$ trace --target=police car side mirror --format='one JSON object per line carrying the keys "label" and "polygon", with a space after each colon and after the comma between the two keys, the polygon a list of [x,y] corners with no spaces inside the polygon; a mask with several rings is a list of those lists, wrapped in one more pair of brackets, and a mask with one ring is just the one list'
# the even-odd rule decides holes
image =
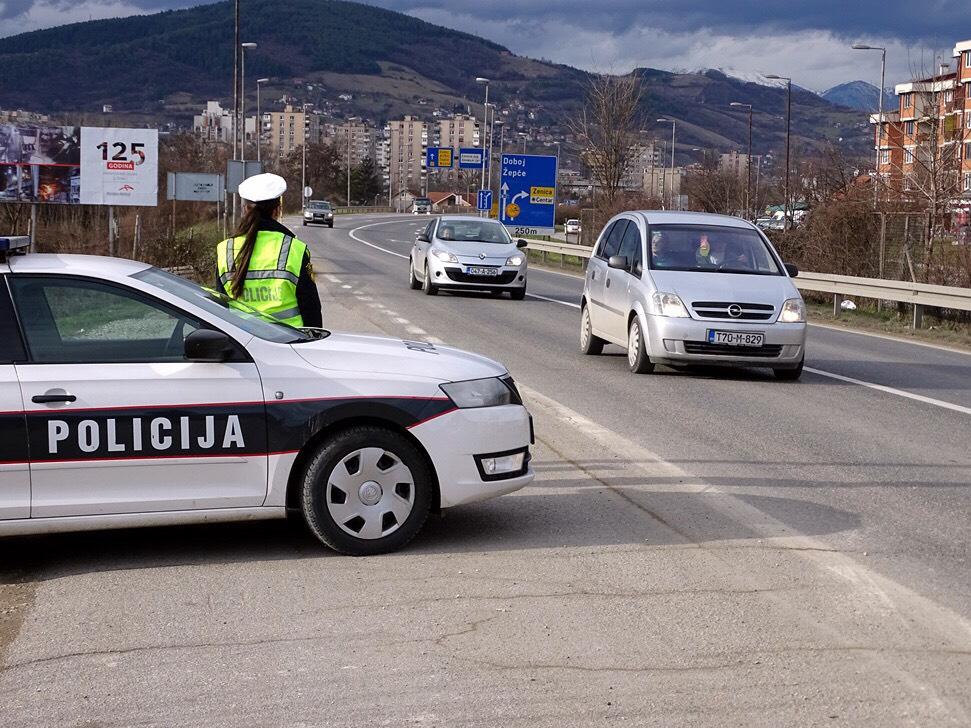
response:
{"label": "police car side mirror", "polygon": [[799,273],[798,267],[792,264],[784,263],[784,267],[790,277],[793,278],[797,277]]}
{"label": "police car side mirror", "polygon": [[528,246],[528,241],[524,239],[519,239],[516,241],[516,245],[518,249],[526,249]]}
{"label": "police car side mirror", "polygon": [[608,267],[616,269],[625,270],[629,268],[628,256],[618,255],[612,255],[608,261]]}
{"label": "police car side mirror", "polygon": [[234,351],[233,341],[223,332],[206,329],[200,329],[193,332],[186,337],[184,345],[185,349],[185,357],[188,361],[199,362],[224,362],[231,358]]}

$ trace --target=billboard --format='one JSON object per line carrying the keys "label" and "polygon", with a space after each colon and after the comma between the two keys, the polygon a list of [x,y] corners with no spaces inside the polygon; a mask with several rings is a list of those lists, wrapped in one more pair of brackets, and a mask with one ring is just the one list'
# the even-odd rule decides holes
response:
{"label": "billboard", "polygon": [[0,124],[0,202],[153,206],[157,204],[158,180],[158,132],[154,129],[122,129],[67,126],[45,126],[33,124]]}

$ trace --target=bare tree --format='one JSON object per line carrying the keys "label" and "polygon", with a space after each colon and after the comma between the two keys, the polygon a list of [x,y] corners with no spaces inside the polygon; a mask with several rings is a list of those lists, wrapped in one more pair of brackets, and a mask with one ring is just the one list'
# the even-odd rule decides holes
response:
{"label": "bare tree", "polygon": [[727,169],[720,168],[717,155],[706,153],[701,168],[693,169],[686,175],[682,184],[682,193],[688,196],[690,208],[700,211],[732,215],[744,215],[746,186],[746,179],[735,172]]}
{"label": "bare tree", "polygon": [[634,73],[623,76],[602,75],[592,77],[587,86],[585,102],[578,114],[567,122],[567,126],[574,139],[580,155],[589,168],[593,179],[599,188],[598,207],[605,210],[613,207],[623,188],[622,182],[633,160],[632,150],[637,140],[637,133],[641,125],[639,107],[642,96],[641,81]]}

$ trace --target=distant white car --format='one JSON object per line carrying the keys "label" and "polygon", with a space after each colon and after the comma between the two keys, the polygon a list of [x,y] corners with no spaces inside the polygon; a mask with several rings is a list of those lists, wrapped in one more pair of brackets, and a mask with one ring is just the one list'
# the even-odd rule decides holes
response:
{"label": "distant white car", "polygon": [[575,219],[570,219],[565,222],[564,229],[565,234],[569,235],[573,234],[578,235],[581,233],[581,224],[579,220]]}

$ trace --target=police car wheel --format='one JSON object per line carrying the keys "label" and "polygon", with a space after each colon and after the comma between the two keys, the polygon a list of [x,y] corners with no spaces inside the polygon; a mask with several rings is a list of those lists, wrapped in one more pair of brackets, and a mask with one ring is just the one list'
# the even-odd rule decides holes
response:
{"label": "police car wheel", "polygon": [[431,507],[434,483],[431,467],[416,445],[402,435],[377,426],[355,426],[329,438],[312,458],[305,472],[302,495],[304,517],[312,532],[326,545],[339,552],[351,555],[372,555],[396,550],[408,543],[422,528]]}
{"label": "police car wheel", "polygon": [[413,260],[409,257],[409,287],[413,290],[418,290],[422,288],[422,283],[417,278],[415,274]]}
{"label": "police car wheel", "polygon": [[655,366],[650,360],[646,352],[643,335],[640,326],[639,319],[635,316],[631,321],[629,329],[628,346],[628,350],[627,354],[629,367],[631,372],[637,374],[643,374],[653,372]]}
{"label": "police car wheel", "polygon": [[584,306],[581,313],[580,352],[585,355],[601,355],[606,341],[592,334],[592,325],[588,308]]}
{"label": "police car wheel", "polygon": [[432,296],[437,295],[439,288],[431,282],[431,275],[427,263],[426,263],[424,271],[424,278],[422,286],[422,289],[426,295]]}

